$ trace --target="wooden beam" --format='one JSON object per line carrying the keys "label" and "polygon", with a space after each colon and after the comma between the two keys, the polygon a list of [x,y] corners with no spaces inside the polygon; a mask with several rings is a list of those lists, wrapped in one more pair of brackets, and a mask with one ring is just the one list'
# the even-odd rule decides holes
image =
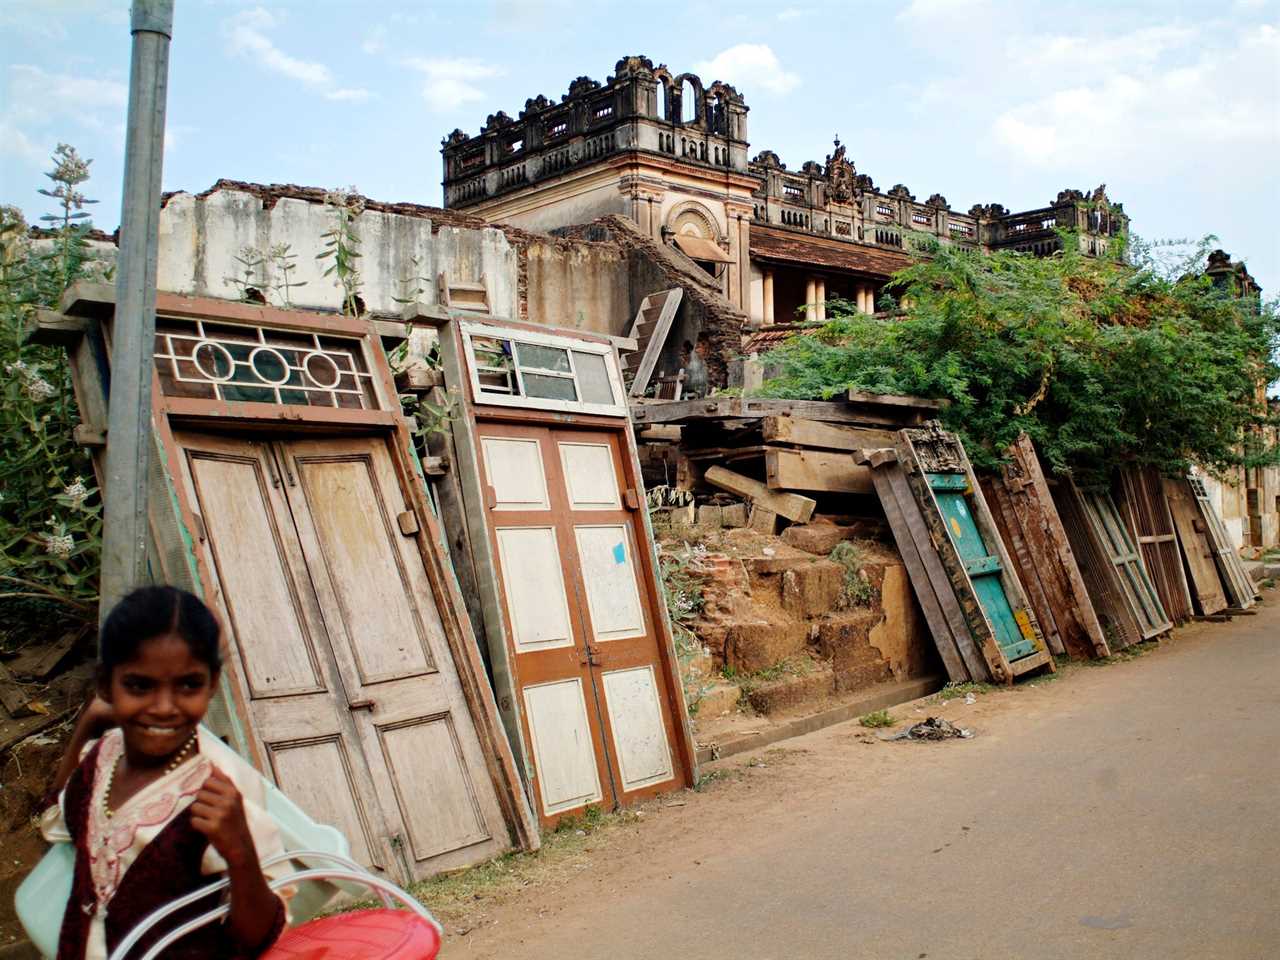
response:
{"label": "wooden beam", "polygon": [[870,468],[855,463],[851,455],[845,454],[768,448],[765,454],[768,485],[771,489],[866,494],[874,493]]}
{"label": "wooden beam", "polygon": [[763,438],[767,442],[789,444],[799,446],[852,452],[856,449],[892,446],[896,440],[895,432],[882,429],[836,425],[790,416],[772,416],[763,418],[762,425]]}
{"label": "wooden beam", "polygon": [[91,329],[91,321],[83,317],[69,316],[46,309],[38,309],[25,321],[22,337],[23,343],[53,346],[72,347]]}
{"label": "wooden beam", "polygon": [[768,416],[788,415],[822,422],[901,427],[904,419],[901,413],[871,412],[843,402],[720,397],[698,399],[652,402],[631,402],[631,417],[635,423],[680,423],[703,419],[758,419]]}
{"label": "wooden beam", "polygon": [[795,494],[774,492],[761,482],[734,472],[720,466],[713,466],[707,470],[703,478],[707,482],[720,488],[748,498],[776,514],[797,523],[807,523],[812,517],[817,504],[813,499]]}
{"label": "wooden beam", "polygon": [[409,325],[416,325],[434,327],[439,327],[448,322],[450,318],[447,309],[439,305],[415,302],[405,306],[401,313],[401,321]]}
{"label": "wooden beam", "polygon": [[87,447],[98,448],[105,448],[107,432],[105,427],[84,423],[79,423],[73,429],[73,438],[77,444]]}
{"label": "wooden beam", "polygon": [[443,386],[444,382],[443,374],[440,370],[421,366],[415,366],[398,372],[395,377],[395,385],[398,392],[409,393],[424,393],[436,387]]}
{"label": "wooden beam", "polygon": [[653,425],[641,428],[638,432],[638,439],[644,442],[680,442],[683,428],[679,425],[672,424],[670,425]]}
{"label": "wooden beam", "polygon": [[947,408],[951,401],[907,396],[874,394],[861,392],[852,389],[848,391],[847,398],[850,402],[903,407],[915,410],[926,411],[935,411]]}

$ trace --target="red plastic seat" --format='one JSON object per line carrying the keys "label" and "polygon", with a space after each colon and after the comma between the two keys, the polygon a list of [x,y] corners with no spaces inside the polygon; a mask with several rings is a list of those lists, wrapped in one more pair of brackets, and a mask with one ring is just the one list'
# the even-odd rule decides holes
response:
{"label": "red plastic seat", "polygon": [[391,909],[369,909],[320,918],[286,930],[273,947],[261,956],[261,960],[434,960],[440,948],[440,937],[435,927],[421,916],[411,911]]}

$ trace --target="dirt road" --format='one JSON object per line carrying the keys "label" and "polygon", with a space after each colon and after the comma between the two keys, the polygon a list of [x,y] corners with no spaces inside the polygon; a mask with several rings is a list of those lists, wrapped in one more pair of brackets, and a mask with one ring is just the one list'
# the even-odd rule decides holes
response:
{"label": "dirt road", "polygon": [[467,921],[455,923],[444,957],[616,960],[667,958],[934,960],[1057,960],[1063,958],[1258,960],[1280,956],[1280,597],[1273,591],[1257,616],[1186,628],[1160,648],[1129,662],[1072,668],[1050,683],[946,705],[895,711],[914,721],[932,712],[977,730],[975,739],[934,744],[883,743],[855,723],[832,727],[752,758],[722,761],[722,780],[651,806],[638,822],[612,828],[581,853],[520,889],[481,903]]}

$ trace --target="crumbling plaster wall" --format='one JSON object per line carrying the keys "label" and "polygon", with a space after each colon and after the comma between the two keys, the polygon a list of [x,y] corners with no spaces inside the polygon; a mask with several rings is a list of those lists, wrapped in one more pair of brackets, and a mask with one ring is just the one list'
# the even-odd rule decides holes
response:
{"label": "crumbling plaster wall", "polygon": [[520,245],[526,317],[529,321],[617,336],[626,336],[633,316],[628,261],[621,248],[614,243],[544,237],[524,240]]}
{"label": "crumbling plaster wall", "polygon": [[[334,311],[341,307],[341,293],[333,278],[322,275],[329,262],[316,259],[325,248],[324,236],[334,225],[333,211],[314,199],[292,196],[275,197],[246,189],[216,188],[204,196],[180,193],[169,196],[161,214],[158,286],[165,291],[234,300],[241,298],[241,287],[233,280],[244,277],[244,267],[236,259],[246,247],[264,253],[285,243],[296,257],[290,279],[289,303],[298,308]],[[361,296],[369,313],[396,316],[404,306],[396,300],[412,297],[429,304],[439,301],[436,278],[444,270],[453,281],[484,282],[493,314],[518,317],[517,250],[500,229],[436,224],[430,216],[401,214],[369,205],[355,222],[360,241]],[[283,291],[270,289],[280,278],[258,270],[253,283],[273,304],[283,305]]]}

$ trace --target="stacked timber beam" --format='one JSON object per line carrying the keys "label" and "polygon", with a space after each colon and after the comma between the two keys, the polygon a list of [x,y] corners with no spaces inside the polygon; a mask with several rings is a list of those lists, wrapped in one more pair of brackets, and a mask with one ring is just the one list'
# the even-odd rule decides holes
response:
{"label": "stacked timber beam", "polygon": [[[852,451],[891,443],[895,430],[921,423],[941,406],[940,402],[913,398],[851,393],[843,402],[720,397],[670,402],[633,403],[632,414],[649,485],[665,484],[689,491],[719,489],[750,499],[755,509],[755,528],[772,533],[779,519],[807,523],[816,507],[839,505],[835,512],[847,513],[847,496],[869,497],[874,493],[869,469],[853,462]],[[771,501],[771,494],[799,495],[800,500]]]}

